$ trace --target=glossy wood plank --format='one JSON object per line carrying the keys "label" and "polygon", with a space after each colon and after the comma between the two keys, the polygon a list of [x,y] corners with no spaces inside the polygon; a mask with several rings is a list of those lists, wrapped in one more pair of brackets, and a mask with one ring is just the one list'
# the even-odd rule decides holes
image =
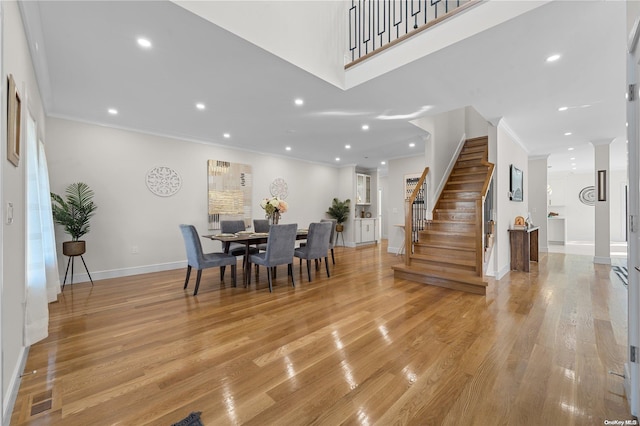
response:
{"label": "glossy wood plank", "polygon": [[233,288],[229,277],[221,283],[217,271],[205,271],[198,296],[182,289],[185,270],[163,272],[68,286],[58,302],[51,305],[50,336],[31,348],[25,370],[38,372],[23,378],[11,420],[11,425],[168,425],[199,410],[206,425],[323,425],[352,424],[479,425],[602,424],[607,419],[630,419],[621,378],[607,374],[608,370],[622,372],[625,359],[627,290],[606,265],[594,265],[589,257],[541,253],[539,263],[532,263],[530,273],[512,271],[498,282],[490,281],[485,297],[394,278],[391,266],[403,262],[382,244],[355,249],[338,247],[329,279],[320,267],[309,284],[305,268],[293,263],[298,285],[292,289],[283,268],[269,294],[266,274],[261,274],[252,288]]}

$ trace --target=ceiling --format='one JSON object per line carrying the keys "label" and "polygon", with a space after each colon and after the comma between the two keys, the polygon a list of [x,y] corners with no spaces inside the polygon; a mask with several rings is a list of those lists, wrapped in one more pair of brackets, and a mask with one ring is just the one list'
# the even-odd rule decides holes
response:
{"label": "ceiling", "polygon": [[[593,169],[590,141],[616,138],[611,153],[612,169],[626,166],[625,89],[626,3],[615,1],[556,1],[346,91],[324,81],[169,2],[135,1],[120,2],[74,1],[21,2],[21,10],[47,115],[328,164],[335,165],[355,164],[362,169],[380,169],[382,161],[424,153],[425,132],[404,119],[382,120],[380,116],[411,114],[428,106],[426,114],[437,114],[472,104],[488,121],[502,117],[530,155],[549,155],[550,170]],[[144,50],[135,41],[141,34],[150,39],[153,47]],[[587,153],[583,160],[569,160],[568,148]],[[557,62],[547,63],[545,58],[556,53],[562,56]],[[303,98],[304,106],[294,105],[295,98]],[[200,101],[207,106],[201,111],[194,105]],[[109,115],[108,108],[118,109],[118,115]]]}

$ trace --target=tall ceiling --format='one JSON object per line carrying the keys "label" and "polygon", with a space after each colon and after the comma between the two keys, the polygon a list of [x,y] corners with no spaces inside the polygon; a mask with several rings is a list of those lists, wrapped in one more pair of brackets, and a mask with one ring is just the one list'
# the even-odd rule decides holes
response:
{"label": "tall ceiling", "polygon": [[[553,170],[590,169],[593,165],[590,142],[612,138],[612,168],[626,165],[625,90],[626,17],[624,1],[553,1],[526,14],[348,90],[341,90],[170,2],[140,1],[39,1],[20,4],[47,115],[334,165],[355,164],[364,169],[380,168],[382,161],[423,153],[425,132],[404,118],[381,119],[415,113],[435,114],[471,105],[488,120],[502,118],[531,155],[548,155]],[[135,42],[142,34],[152,42],[152,48],[144,49]],[[559,61],[548,63],[545,59],[552,54],[561,54]],[[303,98],[304,106],[294,105],[295,98]],[[118,115],[109,115],[108,108],[118,109]],[[196,109],[197,102],[206,104],[203,110]]]}

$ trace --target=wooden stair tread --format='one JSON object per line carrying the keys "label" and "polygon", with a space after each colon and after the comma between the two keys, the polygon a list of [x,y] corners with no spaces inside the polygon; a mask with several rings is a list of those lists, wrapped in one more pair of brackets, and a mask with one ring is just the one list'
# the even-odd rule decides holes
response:
{"label": "wooden stair tread", "polygon": [[473,145],[474,146],[483,144],[488,144],[488,137],[486,136],[480,136],[478,137],[470,138],[465,141],[465,146],[469,146]]}
{"label": "wooden stair tread", "polygon": [[475,210],[475,199],[468,199],[458,200],[454,198],[444,198],[439,200],[437,204],[437,208],[441,209],[442,208],[439,204],[450,203],[464,203],[465,205],[469,205],[469,207],[465,210]]}
{"label": "wooden stair tread", "polygon": [[395,277],[432,285],[478,294],[486,294],[487,282],[483,280],[481,262],[483,253],[478,253],[478,239],[484,236],[476,234],[479,229],[476,225],[478,203],[491,166],[487,161],[488,151],[488,137],[480,137],[467,140],[459,154],[433,210],[434,219],[427,221],[425,228],[417,233],[419,241],[413,243],[413,252],[407,260],[411,265],[399,265],[393,268]]}
{"label": "wooden stair tread", "polygon": [[444,264],[461,265],[465,266],[474,267],[475,265],[475,259],[471,260],[452,257],[446,257],[434,255],[424,254],[412,254],[412,259],[443,263]]}
{"label": "wooden stair tread", "polygon": [[446,187],[444,188],[442,192],[445,193],[478,193],[478,195],[480,195],[480,191],[476,191],[467,189],[446,189]]}
{"label": "wooden stair tread", "polygon": [[454,168],[467,167],[476,167],[483,166],[482,162],[482,158],[472,158],[470,159],[458,159],[454,165]]}
{"label": "wooden stair tread", "polygon": [[485,156],[483,152],[464,152],[464,151],[460,153],[460,154],[457,161],[469,161],[475,159],[481,160],[485,158]]}
{"label": "wooden stair tread", "polygon": [[421,243],[416,243],[414,244],[423,247],[437,249],[454,249],[460,251],[470,252],[474,252],[475,251],[475,247],[467,246],[453,246],[449,244],[445,245],[438,243],[423,242]]}
{"label": "wooden stair tread", "polygon": [[461,213],[466,214],[475,213],[476,208],[460,208],[454,209],[444,208],[440,208],[436,207],[435,209],[434,207],[434,212],[447,214],[456,213]]}
{"label": "wooden stair tread", "polygon": [[[456,225],[464,224],[467,225],[473,225],[475,224],[475,220],[449,220],[437,219],[433,219],[428,223],[433,224],[442,224],[449,225],[447,224]],[[424,228],[428,230],[428,227]]]}
{"label": "wooden stair tread", "polygon": [[462,147],[461,153],[474,152],[483,152],[488,151],[488,146],[486,145],[466,145]]}
{"label": "wooden stair tread", "polygon": [[[457,274],[448,272],[444,272],[435,270],[429,270],[428,268],[420,266],[416,267],[401,265],[400,270],[403,267],[414,272],[421,273],[442,278],[450,279],[476,285],[487,286],[487,282],[483,278],[476,275],[462,274]],[[396,269],[395,265],[393,268]]]}
{"label": "wooden stair tread", "polygon": [[485,296],[488,283],[480,277],[476,276],[464,275],[448,273],[444,273],[437,271],[428,271],[422,268],[416,268],[402,264],[400,265],[392,266],[395,278],[406,279],[422,283],[466,292]]}
{"label": "wooden stair tread", "polygon": [[[485,179],[483,178],[473,178],[475,179],[461,180],[453,180],[449,179],[449,181],[445,184],[448,185],[453,184],[458,185],[462,184],[475,183],[484,183]],[[486,172],[481,174],[486,175]],[[469,176],[474,176],[472,175],[471,175]],[[460,177],[458,176],[457,176],[455,177]]]}
{"label": "wooden stair tread", "polygon": [[450,176],[459,176],[466,173],[482,173],[486,174],[487,167],[483,165],[478,163],[469,162],[460,163],[455,165],[452,171]]}
{"label": "wooden stair tread", "polygon": [[473,232],[469,232],[449,231],[442,231],[425,228],[425,229],[418,232],[423,233],[424,233],[428,235],[450,235],[453,237],[464,237],[475,236]]}
{"label": "wooden stair tread", "polygon": [[481,170],[477,170],[471,171],[466,168],[457,170],[454,168],[450,176],[451,177],[456,177],[474,175],[485,175],[486,177],[488,167],[483,165],[475,167],[482,168]]}

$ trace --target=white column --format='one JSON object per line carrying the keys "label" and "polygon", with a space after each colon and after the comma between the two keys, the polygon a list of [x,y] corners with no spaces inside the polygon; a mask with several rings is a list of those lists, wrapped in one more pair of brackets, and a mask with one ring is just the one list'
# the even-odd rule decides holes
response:
{"label": "white column", "polygon": [[603,139],[590,142],[594,145],[595,190],[596,194],[595,209],[595,244],[594,263],[601,264],[611,264],[610,249],[610,192],[609,188],[610,174],[609,166],[610,150],[610,144],[614,139]]}

